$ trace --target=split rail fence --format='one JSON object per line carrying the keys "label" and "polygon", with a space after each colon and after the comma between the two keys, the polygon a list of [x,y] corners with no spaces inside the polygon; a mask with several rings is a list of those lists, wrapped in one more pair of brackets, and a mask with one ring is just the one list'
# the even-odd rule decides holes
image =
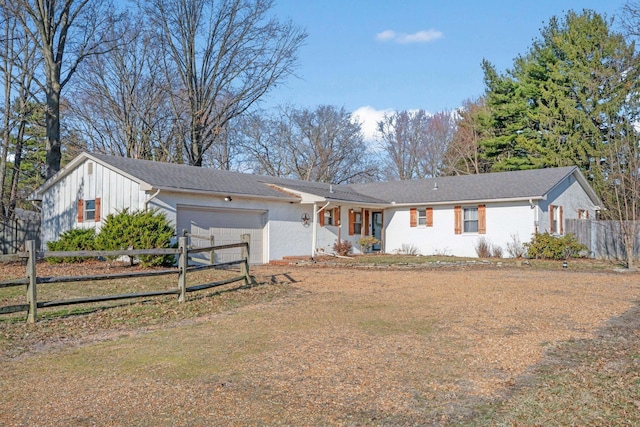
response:
{"label": "split rail fence", "polygon": [[[27,321],[33,323],[37,320],[37,309],[41,308],[127,299],[161,296],[175,294],[180,302],[186,301],[186,293],[198,291],[241,281],[248,285],[251,281],[249,273],[249,235],[245,233],[242,237],[242,242],[208,247],[189,248],[186,237],[178,237],[178,248],[105,251],[50,251],[38,254],[34,240],[25,242],[25,251],[14,255],[0,256],[0,260],[13,260],[26,259],[26,274],[24,278],[0,281],[0,288],[26,285],[26,304],[15,305],[0,307],[0,314],[28,311]],[[118,257],[125,256],[134,257],[142,255],[160,256],[165,255],[174,255],[178,257],[177,268],[123,273],[78,276],[38,277],[36,267],[36,260],[44,258],[83,257]],[[48,301],[37,301],[37,287],[41,284],[47,284],[124,279],[178,274],[177,288],[155,291],[108,295]],[[187,273],[196,271],[226,267],[240,264],[240,275],[222,280],[213,282],[187,286]],[[232,248],[241,248],[240,259],[225,262],[215,263],[214,252]],[[211,253],[210,264],[189,265],[190,256],[200,253]]]}

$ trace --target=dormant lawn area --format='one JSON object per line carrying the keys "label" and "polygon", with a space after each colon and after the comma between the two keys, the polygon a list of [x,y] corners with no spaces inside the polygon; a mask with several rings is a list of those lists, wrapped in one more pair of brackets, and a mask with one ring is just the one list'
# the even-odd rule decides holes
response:
{"label": "dormant lawn area", "polygon": [[0,425],[218,426],[281,425],[637,425],[640,421],[640,321],[638,311],[640,274],[492,266],[408,269],[328,267],[266,266],[252,269],[259,285],[230,292],[212,290],[190,295],[188,304],[179,304],[172,298],[118,305],[107,309],[87,310],[67,316],[53,312],[35,325],[0,317],[0,387],[2,394]]}

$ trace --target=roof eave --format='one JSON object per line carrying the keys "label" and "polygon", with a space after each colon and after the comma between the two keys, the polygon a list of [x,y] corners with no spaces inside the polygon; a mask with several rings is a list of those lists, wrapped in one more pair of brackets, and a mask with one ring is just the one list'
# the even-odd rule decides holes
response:
{"label": "roof eave", "polygon": [[168,187],[162,187],[154,186],[156,187],[151,187],[146,191],[156,191],[178,193],[185,193],[210,196],[223,198],[228,196],[235,197],[242,199],[251,199],[276,201],[287,202],[300,202],[300,198],[292,196],[284,196],[280,197],[276,196],[252,195],[244,193],[211,191],[205,190],[197,190],[184,188]]}
{"label": "roof eave", "polygon": [[391,202],[391,207],[404,207],[427,206],[440,206],[456,204],[469,204],[492,203],[501,203],[524,202],[531,202],[535,201],[546,200],[546,196],[524,196],[522,197],[503,198],[485,199],[475,199],[453,200],[449,200],[433,202],[423,202],[403,203]]}

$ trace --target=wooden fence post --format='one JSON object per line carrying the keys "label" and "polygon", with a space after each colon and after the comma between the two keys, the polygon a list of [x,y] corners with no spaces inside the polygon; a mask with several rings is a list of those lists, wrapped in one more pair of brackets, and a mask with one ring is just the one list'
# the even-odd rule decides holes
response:
{"label": "wooden fence post", "polygon": [[249,285],[251,281],[250,279],[249,270],[250,247],[249,247],[251,235],[249,234],[242,234],[241,239],[246,245],[242,246],[241,251],[241,257],[245,260],[243,264],[241,264],[241,273],[244,277],[245,285]]}
{"label": "wooden fence post", "polygon": [[[215,263],[215,250],[213,249],[211,249],[210,254],[210,265],[216,264]],[[213,248],[215,245],[215,239],[213,235],[211,235],[210,238],[210,246]]]}
{"label": "wooden fence post", "polygon": [[36,286],[37,282],[36,265],[36,258],[35,241],[30,240],[25,242],[25,249],[29,254],[27,262],[26,273],[29,279],[29,283],[27,286],[27,302],[29,305],[29,309],[27,321],[30,323],[35,323],[37,314],[37,297]]}
{"label": "wooden fence post", "polygon": [[187,237],[178,237],[180,254],[178,262],[179,274],[178,282],[179,294],[179,302],[185,302],[186,286],[186,279],[188,263]]}

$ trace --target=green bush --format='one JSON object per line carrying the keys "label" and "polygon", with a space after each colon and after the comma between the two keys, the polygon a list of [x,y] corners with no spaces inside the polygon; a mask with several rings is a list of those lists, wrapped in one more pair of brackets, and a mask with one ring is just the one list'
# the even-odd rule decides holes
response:
{"label": "green bush", "polygon": [[[174,229],[163,214],[155,210],[129,212],[127,208],[118,213],[108,215],[96,239],[97,248],[104,250],[149,249],[170,247],[170,241],[174,233]],[[172,255],[155,256],[150,255],[143,255],[138,257],[142,266],[153,266],[172,265],[176,258]],[[135,259],[131,258],[132,265]]]}
{"label": "green bush", "polygon": [[570,234],[562,236],[555,236],[548,233],[536,233],[530,243],[524,243],[529,258],[559,260],[563,259],[580,257],[582,253],[589,250],[584,244],[579,243],[574,235]]}
{"label": "green bush", "polygon": [[[86,229],[71,229],[61,234],[59,240],[47,242],[47,248],[51,251],[70,251],[91,250],[95,250],[96,238],[95,228],[88,228]],[[66,262],[70,263],[81,262],[91,257],[51,257],[46,260],[51,263],[59,263]]]}

